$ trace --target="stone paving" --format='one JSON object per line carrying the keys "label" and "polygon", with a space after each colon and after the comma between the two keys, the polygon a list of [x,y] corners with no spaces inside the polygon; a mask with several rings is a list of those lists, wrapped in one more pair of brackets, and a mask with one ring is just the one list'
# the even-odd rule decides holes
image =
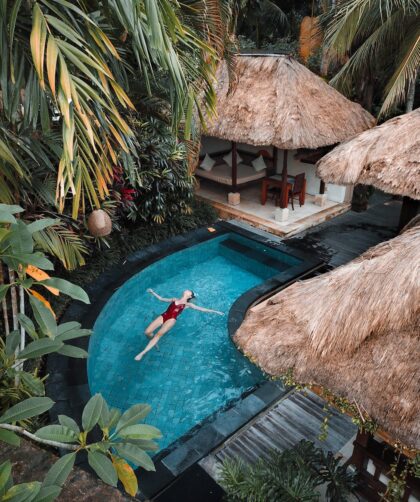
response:
{"label": "stone paving", "polygon": [[[29,441],[22,440],[20,448],[13,447],[4,443],[0,443],[0,464],[9,459],[13,465],[12,472],[15,483],[34,481],[42,481],[45,475],[48,470],[58,458],[49,450],[41,448]],[[58,499],[61,502],[89,502],[93,501],[114,502],[127,502],[137,500],[127,495],[127,497],[119,490],[105,484],[92,474],[84,470],[75,467],[71,473]]]}

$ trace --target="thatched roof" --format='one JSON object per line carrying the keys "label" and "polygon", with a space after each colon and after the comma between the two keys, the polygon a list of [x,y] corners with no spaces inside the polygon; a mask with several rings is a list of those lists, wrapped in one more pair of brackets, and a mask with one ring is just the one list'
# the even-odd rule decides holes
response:
{"label": "thatched roof", "polygon": [[221,64],[216,74],[217,116],[209,120],[204,134],[232,141],[259,146],[276,146],[281,149],[316,148],[341,142],[373,126],[376,120],[358,104],[350,101],[307,68],[288,56],[268,56],[236,56],[236,82],[229,94],[229,77],[226,63]]}
{"label": "thatched roof", "polygon": [[408,230],[398,237],[374,247],[355,260],[324,275],[296,283],[277,294],[266,302],[251,309],[234,338],[237,345],[267,373],[279,376],[292,369],[295,380],[307,384],[315,384],[330,390],[336,396],[344,397],[376,420],[383,430],[406,445],[420,449],[420,229],[420,225]]}
{"label": "thatched roof", "polygon": [[392,119],[379,126],[364,132],[354,138],[339,145],[317,163],[317,173],[324,181],[339,184],[354,184],[359,183],[373,185],[389,193],[408,196],[414,199],[420,199],[420,108],[412,112]]}

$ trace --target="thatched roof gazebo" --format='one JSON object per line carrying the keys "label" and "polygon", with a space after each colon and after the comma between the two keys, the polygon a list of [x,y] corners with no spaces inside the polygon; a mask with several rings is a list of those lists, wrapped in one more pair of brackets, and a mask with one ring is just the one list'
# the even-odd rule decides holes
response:
{"label": "thatched roof gazebo", "polygon": [[339,145],[321,159],[317,164],[317,174],[326,182],[341,184],[360,184],[372,185],[388,193],[406,197],[404,204],[408,214],[403,211],[400,226],[404,225],[408,219],[417,213],[420,199],[420,108],[407,114],[396,117]]}
{"label": "thatched roof gazebo", "polygon": [[420,224],[405,231],[402,235],[372,248],[357,259],[324,275],[296,283],[249,311],[245,320],[234,337],[235,344],[267,373],[279,376],[292,370],[294,379],[299,382],[320,386],[352,403],[364,414],[374,419],[389,436],[409,447],[420,448]]}
{"label": "thatched roof gazebo", "polygon": [[[277,164],[277,149],[284,149],[283,170],[283,194],[287,185],[287,150],[296,149],[314,149],[336,144],[372,127],[375,123],[375,119],[359,105],[346,98],[318,76],[288,55],[237,55],[236,60],[236,82],[230,82],[227,64],[223,61],[217,71],[215,88],[217,97],[216,115],[207,122],[206,135],[232,141],[232,184],[236,189],[236,142],[259,146],[274,146],[273,155],[274,169]],[[281,207],[288,207],[283,196]]]}

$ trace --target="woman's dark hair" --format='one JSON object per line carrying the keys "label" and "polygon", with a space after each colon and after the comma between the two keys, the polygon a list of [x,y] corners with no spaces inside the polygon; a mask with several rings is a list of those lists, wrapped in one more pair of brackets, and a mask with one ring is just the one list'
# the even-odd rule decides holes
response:
{"label": "woman's dark hair", "polygon": [[196,299],[196,296],[194,292],[192,290],[191,293],[191,298],[190,298],[187,300],[188,302],[194,299],[195,297]]}

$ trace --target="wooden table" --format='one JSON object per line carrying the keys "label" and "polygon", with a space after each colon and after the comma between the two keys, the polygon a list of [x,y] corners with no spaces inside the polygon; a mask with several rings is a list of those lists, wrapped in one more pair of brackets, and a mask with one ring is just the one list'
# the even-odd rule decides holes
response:
{"label": "wooden table", "polygon": [[[265,206],[267,199],[268,189],[273,187],[281,189],[282,185],[282,175],[274,175],[274,176],[263,178],[261,188],[261,204]],[[293,187],[293,183],[289,182],[294,179],[294,176],[288,175],[287,191],[286,198],[287,202],[289,199],[289,192]],[[303,190],[299,196],[299,201],[302,206],[305,202],[305,190]],[[276,205],[279,205],[280,197],[276,197]],[[306,186],[306,182],[304,186]]]}

